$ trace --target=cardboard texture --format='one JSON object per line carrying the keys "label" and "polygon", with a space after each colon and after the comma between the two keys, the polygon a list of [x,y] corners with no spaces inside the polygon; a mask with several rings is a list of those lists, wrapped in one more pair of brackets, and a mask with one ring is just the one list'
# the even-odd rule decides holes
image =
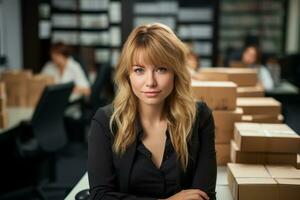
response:
{"label": "cardboard texture", "polygon": [[240,121],[244,122],[261,123],[283,123],[284,118],[283,115],[279,114],[280,115],[243,115],[242,118],[242,120]]}
{"label": "cardboard texture", "polygon": [[249,87],[238,87],[237,90],[237,97],[263,97],[265,96],[265,92],[263,87],[260,85],[255,85],[257,86]]}
{"label": "cardboard texture", "polygon": [[32,75],[31,71],[27,70],[20,71],[12,70],[10,71],[5,71],[2,73],[1,80],[6,83],[7,98],[7,102],[8,106],[27,106],[27,96],[28,84],[28,80]]}
{"label": "cardboard texture", "polygon": [[0,95],[0,113],[5,112],[6,112],[7,108],[7,98],[5,96],[1,97]]}
{"label": "cardboard texture", "polygon": [[8,112],[4,111],[6,112],[1,112],[0,115],[0,128],[2,128],[3,129],[8,127],[8,122],[9,124],[8,119],[9,121],[8,116]]}
{"label": "cardboard texture", "polygon": [[5,97],[6,98],[7,97],[6,90],[6,86],[4,82],[0,82],[0,97],[3,97],[1,98]]}
{"label": "cardboard texture", "polygon": [[216,153],[217,161],[217,165],[226,165],[229,161],[230,163],[230,144],[215,144]]}
{"label": "cardboard texture", "polygon": [[243,112],[241,108],[236,108],[234,111],[216,110],[213,111],[213,115],[215,124],[215,136],[216,134],[215,141],[217,143],[226,143],[228,144],[233,137],[234,125],[235,122],[240,122]]}
{"label": "cardboard texture", "polygon": [[214,120],[216,128],[217,129],[219,129],[223,131],[233,131],[234,129],[234,123],[236,122],[240,122],[242,118],[243,112],[244,111],[240,108],[236,108],[236,109],[232,111],[220,110],[214,110],[213,113]]}
{"label": "cardboard texture", "polygon": [[300,136],[298,135],[290,128],[285,124],[264,124],[252,123],[236,122],[235,125],[234,135],[234,139],[239,149],[244,152],[265,152],[288,153],[298,153],[300,150]]}
{"label": "cardboard texture", "polygon": [[198,100],[201,100],[207,103],[209,107],[213,110],[235,110],[236,108],[236,91],[237,85],[232,82],[220,82],[200,81],[192,81],[192,89],[194,97]]}
{"label": "cardboard texture", "polygon": [[231,162],[235,163],[254,164],[276,164],[291,165],[296,166],[297,164],[297,154],[295,153],[274,153],[254,152],[243,152],[241,151],[233,140],[231,140],[230,151],[230,158]]}
{"label": "cardboard texture", "polygon": [[300,199],[300,170],[295,168],[296,167],[288,166],[284,166],[266,165],[266,168],[271,177],[275,179],[279,186],[279,199],[282,200],[293,200]]}
{"label": "cardboard texture", "polygon": [[239,86],[254,86],[257,84],[258,80],[257,75],[257,71],[256,69],[246,68],[226,68],[217,67],[213,68],[204,68],[200,70],[200,73],[207,77],[208,80],[213,81],[231,81],[235,83]]}
{"label": "cardboard texture", "polygon": [[291,200],[295,200],[300,198],[300,171],[291,166],[277,166],[273,165],[269,166],[260,165],[240,164],[228,163],[228,184],[234,200],[247,200],[254,199],[258,200],[262,199]]}
{"label": "cardboard texture", "polygon": [[243,109],[244,115],[260,115],[258,114],[265,115],[277,115],[281,114],[281,103],[273,98],[269,97],[238,97],[237,100],[237,107],[241,107]]}
{"label": "cardboard texture", "polygon": [[277,184],[275,180],[271,178],[271,177],[263,165],[253,165],[239,164],[227,163],[228,174],[228,184],[234,200],[247,200],[254,199],[258,200],[269,199],[274,199],[278,200],[278,196],[277,188]]}

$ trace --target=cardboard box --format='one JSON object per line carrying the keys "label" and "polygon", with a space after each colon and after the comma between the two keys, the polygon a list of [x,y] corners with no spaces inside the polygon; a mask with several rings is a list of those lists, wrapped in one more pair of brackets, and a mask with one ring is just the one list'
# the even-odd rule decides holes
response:
{"label": "cardboard box", "polygon": [[8,106],[27,106],[27,96],[28,84],[28,80],[32,75],[31,71],[27,70],[22,71],[12,70],[11,71],[7,71],[3,72],[1,78],[4,83],[5,81],[6,86]]}
{"label": "cardboard box", "polygon": [[300,169],[300,154],[298,154],[297,157],[297,164],[296,168],[299,169]]}
{"label": "cardboard box", "polygon": [[294,166],[282,165],[267,165],[265,166],[267,170],[271,177],[276,179],[277,178],[297,179],[300,179],[300,170],[295,168]]}
{"label": "cardboard box", "polygon": [[5,111],[5,112],[0,113],[0,128],[3,129],[8,127],[8,122],[9,124],[8,119],[9,121],[8,116],[8,112]]}
{"label": "cardboard box", "polygon": [[231,151],[230,156],[231,162],[235,163],[256,164],[274,164],[291,165],[296,166],[297,158],[297,154],[295,153],[274,153],[254,152],[241,152],[236,143],[232,140],[231,143],[230,149]]}
{"label": "cardboard box", "polygon": [[215,131],[215,143],[218,144],[229,144],[231,139],[233,139],[233,130],[229,131],[217,130],[219,131]]}
{"label": "cardboard box", "polygon": [[242,118],[242,120],[240,121],[244,122],[261,123],[283,123],[284,118],[283,115],[279,114],[280,115],[243,115]]}
{"label": "cardboard box", "polygon": [[230,61],[229,63],[229,67],[234,68],[248,68],[248,66],[242,62],[240,61]]}
{"label": "cardboard box", "polygon": [[258,114],[267,115],[277,115],[281,114],[281,103],[273,98],[269,97],[238,97],[237,100],[237,107],[241,107],[243,109],[244,115],[260,115]]}
{"label": "cardboard box", "polygon": [[6,92],[6,87],[4,82],[0,82],[0,97],[3,97],[1,98],[5,97],[5,99],[7,95]]}
{"label": "cardboard box", "polygon": [[291,200],[300,199],[300,170],[295,168],[296,167],[288,166],[278,166],[266,165],[266,168],[268,172],[274,180],[278,183],[279,195],[279,199],[282,200]]}
{"label": "cardboard box", "polygon": [[232,82],[220,82],[200,81],[192,81],[192,89],[194,97],[198,100],[201,100],[207,103],[209,107],[213,110],[235,110],[236,106],[236,91],[237,85]]}
{"label": "cardboard box", "polygon": [[237,96],[240,97],[263,97],[265,96],[265,92],[263,87],[261,85],[257,84],[256,86],[250,87],[238,87],[237,90]]}
{"label": "cardboard box", "polygon": [[269,166],[257,165],[241,164],[228,163],[228,182],[229,188],[233,196],[233,199],[238,200],[253,199],[258,200],[262,199],[289,200],[295,200],[300,198],[300,171],[291,166],[274,166],[276,165]]}
{"label": "cardboard box", "polygon": [[226,73],[222,72],[216,72],[218,71],[212,72],[206,71],[205,69],[201,69],[200,72],[197,73],[193,75],[193,78],[199,81],[228,81],[228,75]]}
{"label": "cardboard box", "polygon": [[219,110],[215,110],[214,109],[213,114],[215,125],[215,135],[216,133],[215,142],[218,143],[229,143],[232,138],[233,138],[234,124],[236,122],[240,122],[243,112],[241,108],[236,108],[236,109],[232,111]]}
{"label": "cardboard box", "polygon": [[279,200],[278,190],[277,187],[277,183],[270,175],[266,169],[263,165],[236,164],[232,163],[227,164],[228,174],[228,185],[234,200],[263,200],[270,199]]}
{"label": "cardboard box", "polygon": [[7,108],[7,98],[5,97],[0,97],[0,113],[5,112]]}
{"label": "cardboard box", "polygon": [[279,178],[274,180],[278,181],[277,182],[279,186],[279,199],[282,200],[293,200],[300,199],[300,179],[285,179]]}
{"label": "cardboard box", "polygon": [[285,124],[267,124],[249,123],[239,122],[235,124],[234,139],[239,149],[244,152],[265,152],[288,153],[298,153],[300,150],[300,136],[298,135],[290,128]]}
{"label": "cardboard box", "polygon": [[41,95],[42,95],[44,88],[48,85],[54,84],[54,79],[52,76],[46,75],[36,75],[34,76],[28,80],[28,106],[35,107],[39,100]]}
{"label": "cardboard box", "polygon": [[239,122],[242,120],[243,110],[244,109],[238,108],[234,109],[236,110],[214,110],[213,113],[214,120],[216,129],[219,129],[223,131],[233,131],[234,129],[234,124],[235,122]]}
{"label": "cardboard box", "polygon": [[211,81],[231,81],[235,83],[239,86],[254,86],[256,85],[258,81],[257,74],[257,70],[253,68],[226,68],[216,67],[214,68],[205,68],[201,69],[199,73],[203,74],[205,76]]}
{"label": "cardboard box", "polygon": [[229,161],[230,163],[230,144],[215,144],[216,154],[217,161],[217,165],[226,165]]}

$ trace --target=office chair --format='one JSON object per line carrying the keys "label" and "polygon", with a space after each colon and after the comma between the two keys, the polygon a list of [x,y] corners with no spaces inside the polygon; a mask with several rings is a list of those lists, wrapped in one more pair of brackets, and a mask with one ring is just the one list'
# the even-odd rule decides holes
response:
{"label": "office chair", "polygon": [[[24,166],[31,165],[38,170],[40,165],[46,161],[49,161],[49,178],[51,182],[55,182],[56,166],[56,153],[60,150],[67,144],[67,137],[65,131],[63,118],[65,109],[68,103],[69,97],[74,86],[74,83],[65,83],[67,84],[62,84],[47,86],[44,90],[35,110],[31,120],[28,122],[23,122],[17,127],[18,135],[16,138],[16,144],[18,151],[17,160],[24,164]],[[45,199],[41,189],[44,186],[40,184],[40,174],[34,173],[34,190],[40,199]],[[24,171],[25,174],[30,172]]]}
{"label": "office chair", "polygon": [[90,97],[86,103],[84,110],[84,114],[83,118],[86,125],[89,125],[92,118],[98,108],[107,104],[110,103],[113,97],[113,86],[111,78],[112,69],[109,64],[105,64],[98,68],[96,78],[91,88],[91,93]]}

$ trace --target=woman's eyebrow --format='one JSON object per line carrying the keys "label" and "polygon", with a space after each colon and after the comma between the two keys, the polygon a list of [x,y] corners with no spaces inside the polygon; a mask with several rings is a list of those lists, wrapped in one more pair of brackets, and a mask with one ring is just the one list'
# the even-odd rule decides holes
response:
{"label": "woman's eyebrow", "polygon": [[145,68],[146,67],[140,64],[134,64],[132,65],[133,67],[136,66],[141,67]]}

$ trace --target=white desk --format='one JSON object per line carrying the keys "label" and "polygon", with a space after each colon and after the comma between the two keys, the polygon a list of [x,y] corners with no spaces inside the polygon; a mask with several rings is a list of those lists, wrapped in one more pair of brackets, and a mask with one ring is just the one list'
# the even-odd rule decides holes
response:
{"label": "white desk", "polygon": [[[232,196],[228,187],[227,176],[227,167],[223,166],[220,166],[218,167],[217,184],[216,190],[217,194],[217,199],[220,200],[233,200],[232,197]],[[88,176],[86,172],[83,177],[81,179],[67,196],[65,199],[66,200],[75,200],[75,196],[79,191],[90,188],[89,187],[88,178]]]}
{"label": "white desk", "polygon": [[17,126],[18,126],[19,123],[24,120],[30,120],[32,117],[34,110],[33,108],[23,107],[9,107],[7,108],[8,114],[8,127],[4,129],[1,129],[0,127],[0,134],[1,134]]}
{"label": "white desk", "polygon": [[75,186],[65,199],[66,200],[75,200],[75,196],[78,192],[82,190],[90,188],[89,187],[88,177],[87,173],[85,173],[78,183]]}

